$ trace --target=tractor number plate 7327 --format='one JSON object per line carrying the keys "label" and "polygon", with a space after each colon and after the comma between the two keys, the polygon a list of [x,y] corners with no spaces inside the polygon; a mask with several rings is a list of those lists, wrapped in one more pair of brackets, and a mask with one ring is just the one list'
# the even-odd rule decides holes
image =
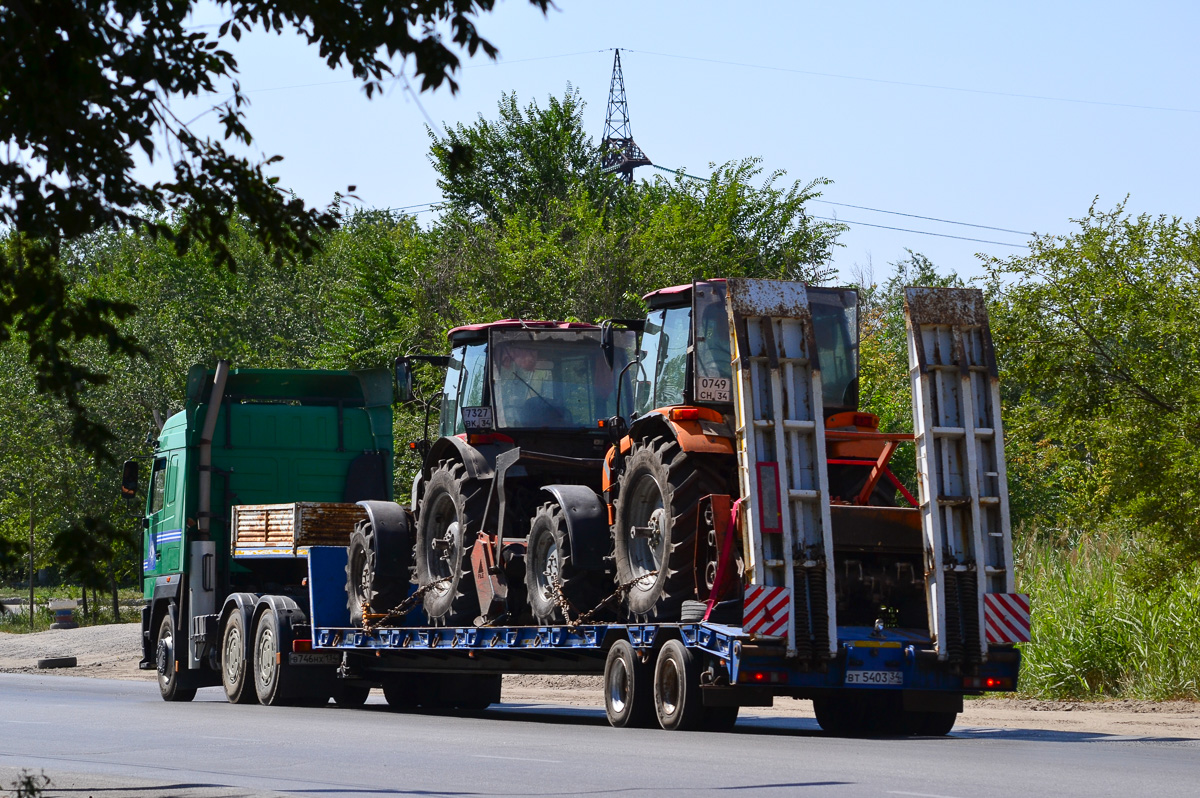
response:
{"label": "tractor number plate 7327", "polygon": [[475,407],[464,407],[461,409],[464,426],[467,431],[480,431],[493,429],[493,421],[492,408],[489,406],[477,406]]}

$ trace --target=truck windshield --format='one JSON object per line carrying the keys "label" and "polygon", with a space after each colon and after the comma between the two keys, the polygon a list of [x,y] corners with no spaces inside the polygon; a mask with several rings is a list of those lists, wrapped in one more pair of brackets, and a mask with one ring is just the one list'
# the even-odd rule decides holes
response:
{"label": "truck windshield", "polygon": [[[599,330],[565,331],[497,330],[492,333],[491,368],[496,429],[595,429],[599,419],[606,419],[616,414],[616,374],[620,373],[632,355],[632,334],[617,335],[612,368],[602,352]],[[630,396],[626,389],[622,397]]]}

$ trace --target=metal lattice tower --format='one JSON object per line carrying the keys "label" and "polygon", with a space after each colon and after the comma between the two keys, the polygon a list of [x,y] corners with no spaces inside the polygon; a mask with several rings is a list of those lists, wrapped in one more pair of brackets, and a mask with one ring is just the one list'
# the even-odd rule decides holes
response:
{"label": "metal lattice tower", "polygon": [[609,95],[606,122],[601,147],[601,165],[604,173],[618,173],[627,184],[632,183],[633,171],[638,166],[652,165],[652,163],[632,138],[625,88],[620,58],[620,52],[617,48],[614,57],[614,63]]}

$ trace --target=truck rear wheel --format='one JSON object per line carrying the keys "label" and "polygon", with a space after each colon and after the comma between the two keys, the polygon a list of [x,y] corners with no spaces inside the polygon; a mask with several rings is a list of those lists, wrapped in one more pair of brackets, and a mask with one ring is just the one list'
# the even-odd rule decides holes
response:
{"label": "truck rear wheel", "polygon": [[647,728],[653,725],[655,716],[651,667],[641,661],[629,641],[623,639],[617,641],[609,650],[605,663],[604,682],[606,715],[611,725],[618,728],[628,727]]}
{"label": "truck rear wheel", "polygon": [[609,592],[611,583],[602,574],[577,568],[572,560],[570,538],[563,510],[557,503],[549,502],[539,507],[531,523],[526,550],[526,584],[530,608],[538,623],[551,624],[567,622],[558,599],[558,591],[581,614],[594,609]]}
{"label": "truck rear wheel", "polygon": [[248,638],[242,613],[236,608],[227,620],[222,636],[221,649],[221,672],[222,684],[229,703],[244,704],[253,703],[256,699],[256,694],[248,672],[250,664],[247,660]]}
{"label": "truck rear wheel", "polygon": [[485,492],[478,482],[467,477],[463,464],[448,460],[442,462],[432,474],[424,492],[417,527],[415,551],[415,567],[419,587],[427,589],[424,599],[424,610],[432,623],[449,626],[470,624],[480,611],[471,576],[470,551],[475,539],[467,537],[482,528]]}
{"label": "truck rear wheel", "polygon": [[682,602],[695,594],[694,557],[696,526],[694,517],[700,498],[708,494],[729,492],[718,468],[720,461],[714,457],[684,452],[676,441],[660,436],[633,444],[633,450],[626,462],[615,504],[614,548],[618,584],[631,584],[626,600],[629,613],[636,618],[670,622],[680,620]]}
{"label": "truck rear wheel", "polygon": [[665,730],[695,730],[700,728],[705,718],[700,689],[700,666],[694,655],[678,640],[668,640],[660,650],[656,662],[654,676],[654,704],[660,726]]}
{"label": "truck rear wheel", "polygon": [[196,688],[181,687],[179,674],[176,668],[176,638],[174,624],[169,608],[159,626],[156,647],[156,664],[161,697],[166,701],[188,702],[195,698]]}

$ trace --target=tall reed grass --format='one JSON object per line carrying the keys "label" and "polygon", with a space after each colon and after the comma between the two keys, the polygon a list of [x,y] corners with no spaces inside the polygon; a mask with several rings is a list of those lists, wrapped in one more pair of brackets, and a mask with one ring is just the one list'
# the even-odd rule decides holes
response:
{"label": "tall reed grass", "polygon": [[1200,567],[1195,567],[1152,591],[1133,589],[1124,578],[1133,554],[1129,543],[1103,534],[1087,538],[1068,550],[1028,536],[1019,541],[1016,552],[1018,588],[1032,597],[1032,641],[1025,645],[1019,692],[1024,695],[1043,698],[1092,698],[1187,699],[1200,700]]}

